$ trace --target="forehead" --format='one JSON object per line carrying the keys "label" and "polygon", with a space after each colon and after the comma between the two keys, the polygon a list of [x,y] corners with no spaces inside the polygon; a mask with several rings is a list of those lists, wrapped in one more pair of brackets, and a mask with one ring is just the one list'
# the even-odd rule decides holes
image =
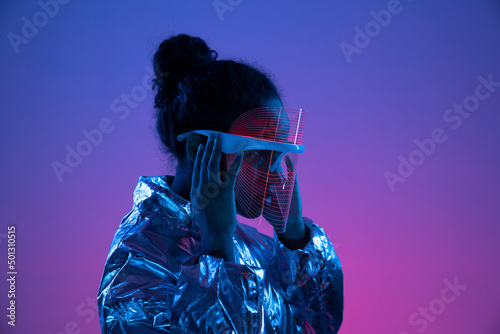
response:
{"label": "forehead", "polygon": [[267,131],[274,131],[278,130],[283,131],[288,131],[290,124],[290,120],[287,113],[286,109],[282,107],[263,107],[249,112],[246,119],[255,122],[256,127],[260,127],[259,126]]}
{"label": "forehead", "polygon": [[230,133],[250,137],[282,142],[288,142],[290,127],[291,126],[289,117],[285,108],[281,107],[265,107],[263,108],[254,109],[244,113],[239,117],[235,121],[231,127]]}

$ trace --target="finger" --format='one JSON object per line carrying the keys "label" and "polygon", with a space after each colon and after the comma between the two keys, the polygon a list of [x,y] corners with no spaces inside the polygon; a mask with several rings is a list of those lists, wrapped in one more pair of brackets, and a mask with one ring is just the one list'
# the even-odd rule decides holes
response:
{"label": "finger", "polygon": [[294,166],[292,160],[289,155],[286,155],[285,158],[285,162],[287,167],[289,171],[293,173],[294,171]]}
{"label": "finger", "polygon": [[221,149],[222,147],[220,138],[216,138],[215,137],[213,150],[209,161],[208,168],[208,172],[209,182],[213,182],[218,185],[220,184],[220,169]]}
{"label": "finger", "polygon": [[293,193],[294,191],[295,195],[300,196],[300,192],[299,188],[298,181],[297,173],[295,173],[294,186]]}
{"label": "finger", "polygon": [[294,182],[292,196],[292,203],[294,200],[300,200],[300,192],[299,188],[298,183],[297,173],[295,173],[293,162],[289,155],[285,155],[285,162],[287,166],[288,171],[287,172],[289,181],[291,181],[291,178],[294,177]]}
{"label": "finger", "polygon": [[202,154],[204,150],[204,144],[199,144],[194,164],[192,176],[192,188],[198,186],[200,173],[200,169]]}
{"label": "finger", "polygon": [[243,160],[244,155],[242,151],[239,151],[236,156],[231,165],[226,176],[223,187],[226,188],[228,185],[232,190],[234,187],[235,181],[241,165]]}
{"label": "finger", "polygon": [[207,184],[208,180],[208,174],[207,170],[208,162],[210,158],[212,152],[213,146],[213,137],[210,136],[207,142],[204,153],[202,159],[200,169],[200,184],[203,185]]}

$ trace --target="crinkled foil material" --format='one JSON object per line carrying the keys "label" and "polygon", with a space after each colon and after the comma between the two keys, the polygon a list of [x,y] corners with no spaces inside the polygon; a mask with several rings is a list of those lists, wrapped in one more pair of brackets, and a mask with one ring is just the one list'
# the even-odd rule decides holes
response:
{"label": "crinkled foil material", "polygon": [[340,262],[329,239],[321,228],[309,219],[304,217],[310,240],[303,249],[293,251],[285,247],[275,234],[273,238],[260,234],[255,228],[239,223],[234,236],[235,263],[226,262],[220,258],[208,255],[200,255],[200,230],[192,215],[190,203],[169,189],[173,176],[141,177],[134,192],[134,207],[123,219],[113,239],[105,265],[97,299],[102,333],[333,333],[337,333],[342,322],[343,308],[343,276]]}

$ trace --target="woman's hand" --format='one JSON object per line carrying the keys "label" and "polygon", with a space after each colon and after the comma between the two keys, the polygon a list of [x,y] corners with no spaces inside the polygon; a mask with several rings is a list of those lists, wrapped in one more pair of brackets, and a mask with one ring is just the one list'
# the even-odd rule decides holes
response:
{"label": "woman's hand", "polygon": [[236,215],[234,188],[236,177],[242,162],[243,153],[239,151],[225,176],[224,182],[221,182],[220,175],[221,144],[220,140],[210,136],[205,147],[200,145],[195,159],[192,177],[191,192],[190,194],[194,217],[200,227],[201,233],[201,245],[204,253],[215,255],[222,257],[227,261],[234,262],[233,245],[232,238],[235,232],[237,220]]}
{"label": "woman's hand", "polygon": [[[307,243],[308,239],[302,215],[302,208],[300,192],[298,183],[297,174],[295,174],[294,185],[285,232],[277,233],[278,236],[285,246],[291,249],[296,249],[304,247]],[[289,170],[294,171],[293,163],[289,156],[285,156],[285,162]],[[271,219],[269,214],[267,216],[264,209],[264,216],[267,220]]]}
{"label": "woman's hand", "polygon": [[301,201],[300,192],[297,179],[297,175],[295,175],[294,189],[293,190],[289,213],[285,232],[281,233],[277,233],[280,238],[295,239],[300,239],[304,237],[305,233],[305,225],[302,216],[302,208]]}

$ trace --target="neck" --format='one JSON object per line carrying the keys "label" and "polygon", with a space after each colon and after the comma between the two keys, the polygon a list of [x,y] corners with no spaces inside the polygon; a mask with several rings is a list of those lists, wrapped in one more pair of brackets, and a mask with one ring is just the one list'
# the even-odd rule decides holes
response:
{"label": "neck", "polygon": [[182,166],[179,164],[176,170],[176,174],[170,188],[175,193],[190,202],[191,179],[192,169],[190,166]]}

